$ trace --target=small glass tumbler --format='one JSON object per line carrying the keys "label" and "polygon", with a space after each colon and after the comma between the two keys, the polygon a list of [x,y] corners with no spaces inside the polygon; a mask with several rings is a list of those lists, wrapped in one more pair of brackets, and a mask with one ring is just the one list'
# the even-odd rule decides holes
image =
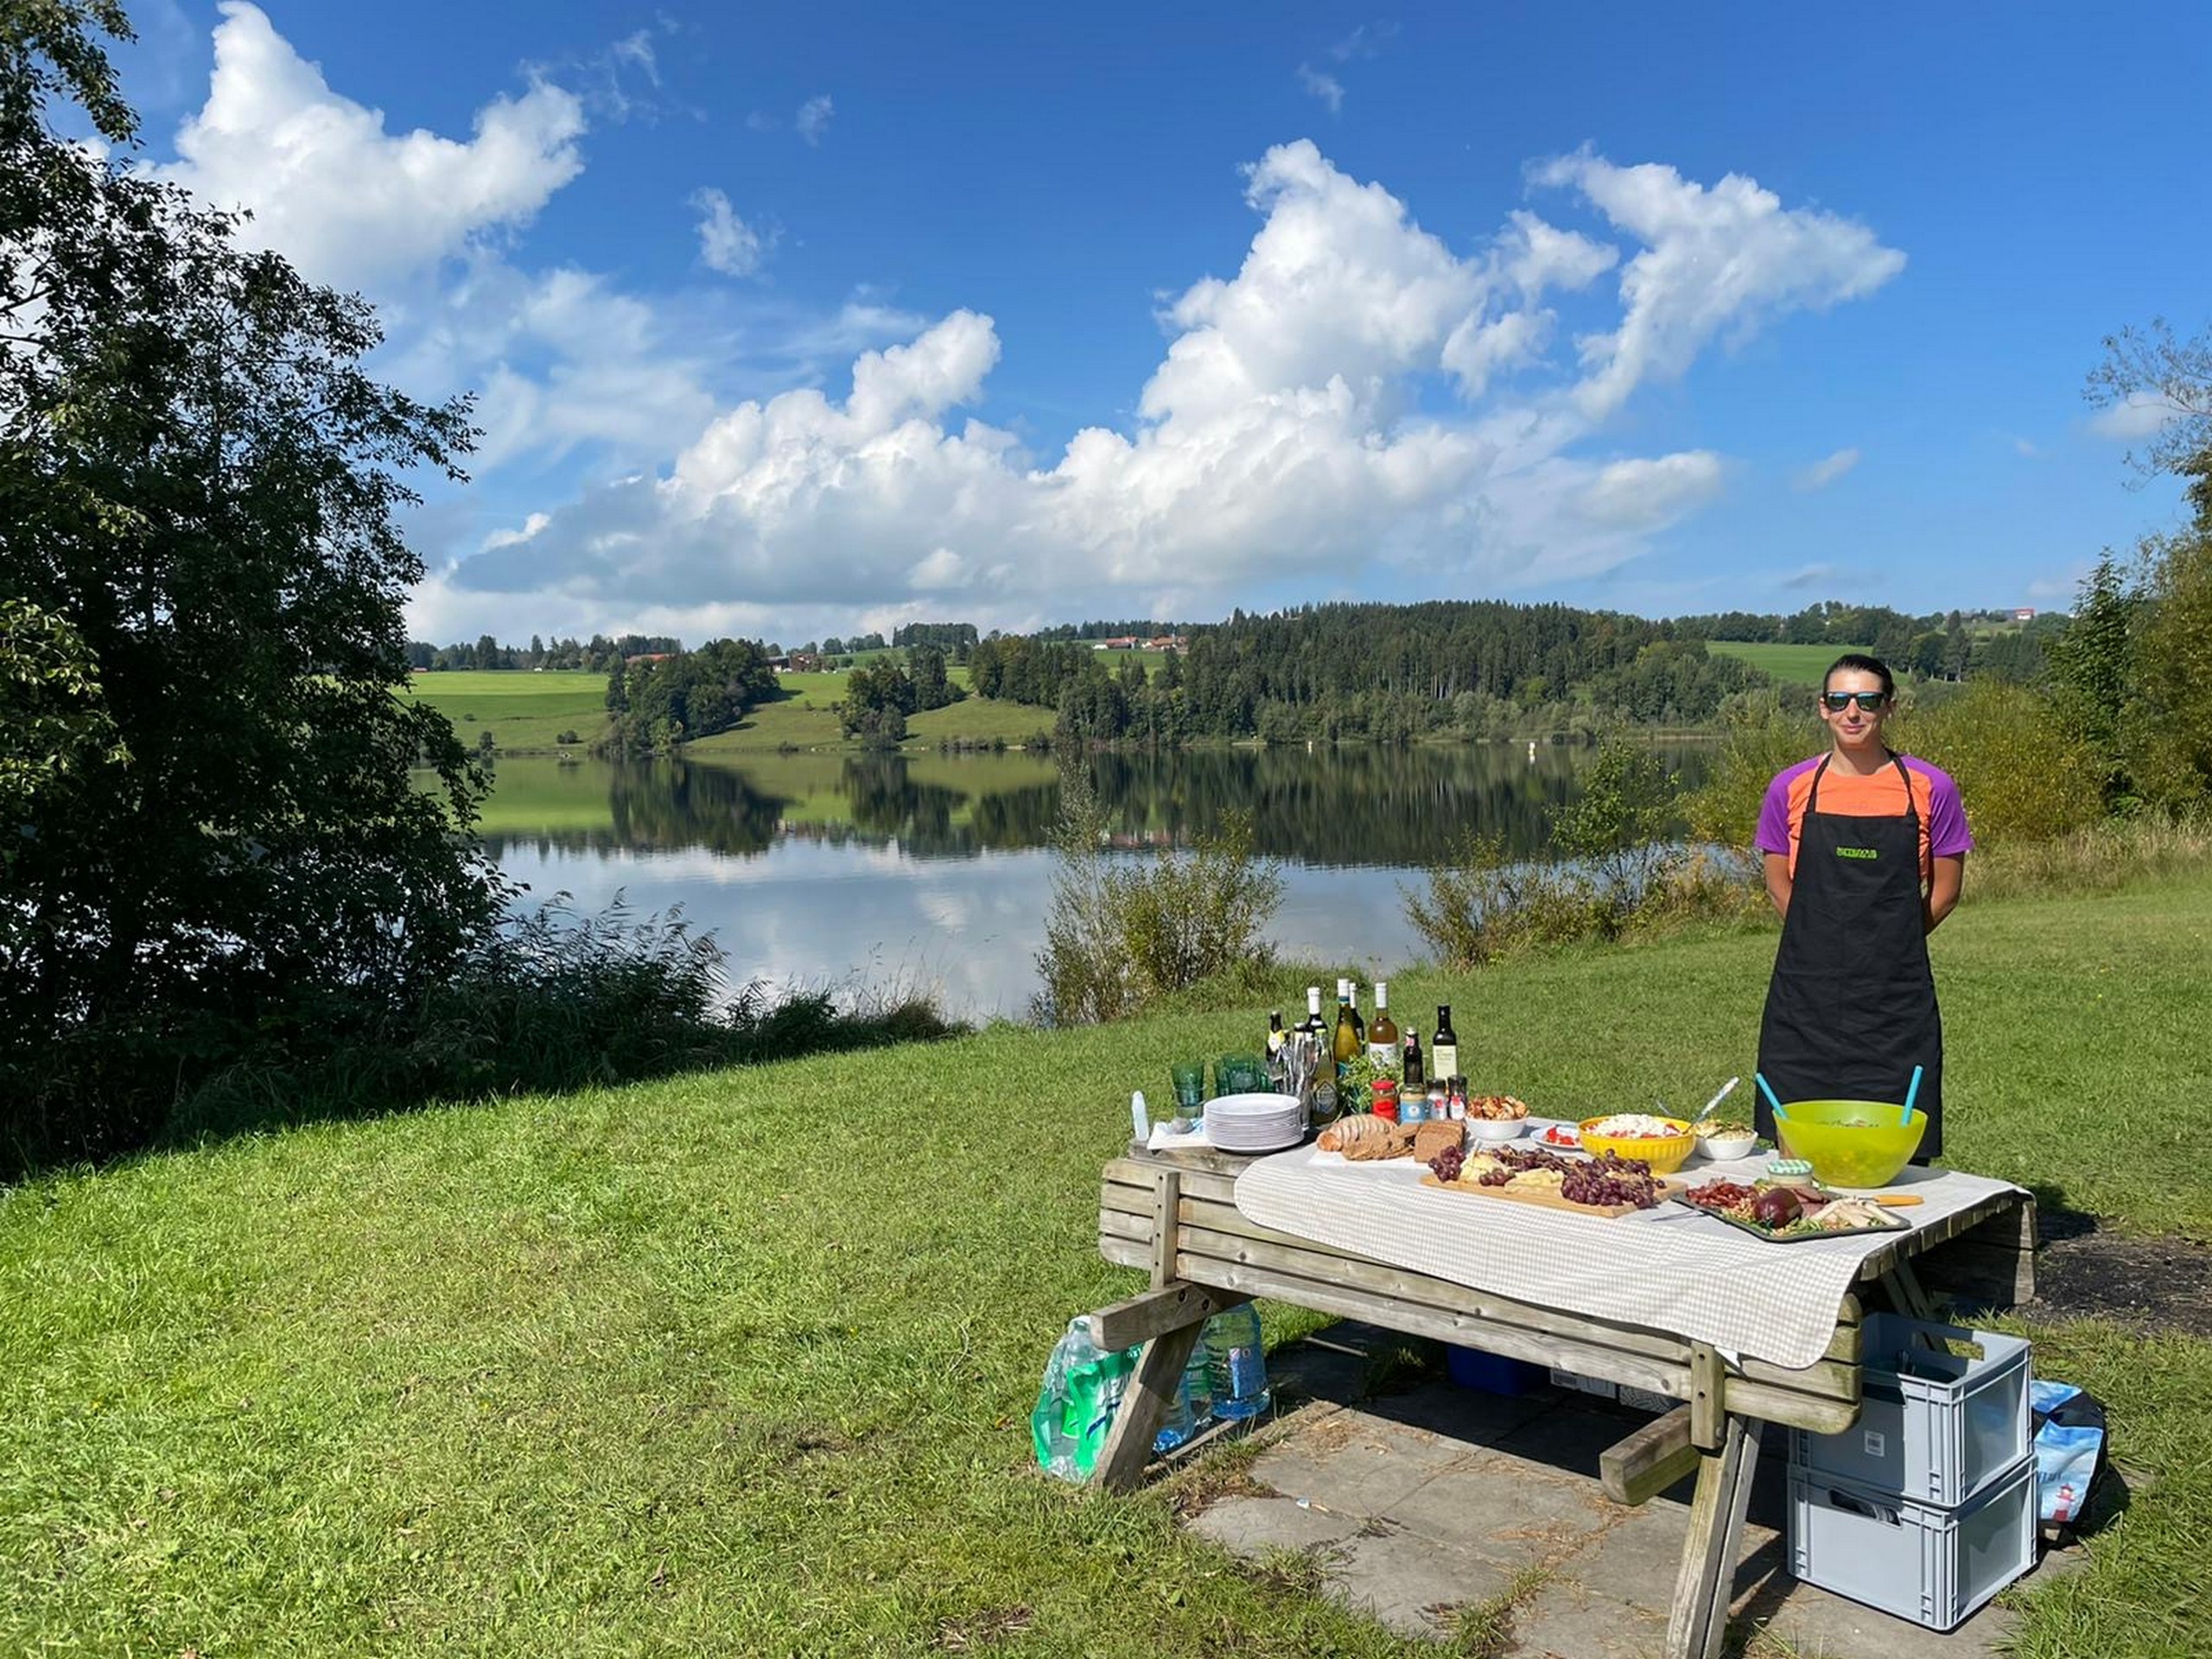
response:
{"label": "small glass tumbler", "polygon": [[1194,1118],[1202,1111],[1205,1097],[1205,1063],[1199,1059],[1171,1063],[1172,1091],[1179,1122]]}

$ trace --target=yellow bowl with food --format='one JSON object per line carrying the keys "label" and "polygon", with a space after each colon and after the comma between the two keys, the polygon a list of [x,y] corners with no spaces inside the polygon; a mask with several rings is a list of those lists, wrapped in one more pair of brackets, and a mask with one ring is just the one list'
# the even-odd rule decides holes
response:
{"label": "yellow bowl with food", "polygon": [[1688,1121],[1643,1114],[1616,1114],[1582,1121],[1580,1126],[1582,1147],[1595,1154],[1610,1151],[1624,1158],[1645,1162],[1656,1176],[1673,1173],[1684,1164],[1699,1142]]}

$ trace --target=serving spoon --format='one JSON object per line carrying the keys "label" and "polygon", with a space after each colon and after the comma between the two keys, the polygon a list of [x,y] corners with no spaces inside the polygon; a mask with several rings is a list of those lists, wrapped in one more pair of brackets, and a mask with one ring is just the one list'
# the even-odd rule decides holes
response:
{"label": "serving spoon", "polygon": [[1732,1077],[1694,1116],[1692,1122],[1700,1122],[1710,1116],[1714,1110],[1740,1083],[1740,1077]]}

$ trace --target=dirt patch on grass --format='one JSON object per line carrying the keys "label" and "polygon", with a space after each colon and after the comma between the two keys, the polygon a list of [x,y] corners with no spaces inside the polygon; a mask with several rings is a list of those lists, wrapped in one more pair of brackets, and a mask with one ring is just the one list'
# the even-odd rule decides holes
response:
{"label": "dirt patch on grass", "polygon": [[2047,1217],[2036,1268],[2038,1296],[2021,1311],[2031,1317],[2093,1318],[2137,1330],[2169,1332],[2212,1339],[2212,1253],[2199,1244],[2175,1236],[2129,1235],[2106,1229],[2093,1217],[2063,1211]]}
{"label": "dirt patch on grass", "polygon": [[1028,1630],[1034,1621],[1033,1612],[1026,1604],[987,1609],[960,1618],[949,1618],[939,1621],[937,1646],[948,1653],[969,1653],[989,1649]]}

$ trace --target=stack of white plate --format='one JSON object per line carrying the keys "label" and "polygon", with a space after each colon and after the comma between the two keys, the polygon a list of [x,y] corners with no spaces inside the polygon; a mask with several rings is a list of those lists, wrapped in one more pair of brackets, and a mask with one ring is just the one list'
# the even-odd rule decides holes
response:
{"label": "stack of white plate", "polygon": [[1242,1153],[1269,1152],[1294,1146],[1303,1139],[1306,1127],[1304,1109],[1298,1096],[1274,1093],[1248,1093],[1221,1096],[1205,1103],[1205,1121],[1208,1141],[1217,1149]]}

